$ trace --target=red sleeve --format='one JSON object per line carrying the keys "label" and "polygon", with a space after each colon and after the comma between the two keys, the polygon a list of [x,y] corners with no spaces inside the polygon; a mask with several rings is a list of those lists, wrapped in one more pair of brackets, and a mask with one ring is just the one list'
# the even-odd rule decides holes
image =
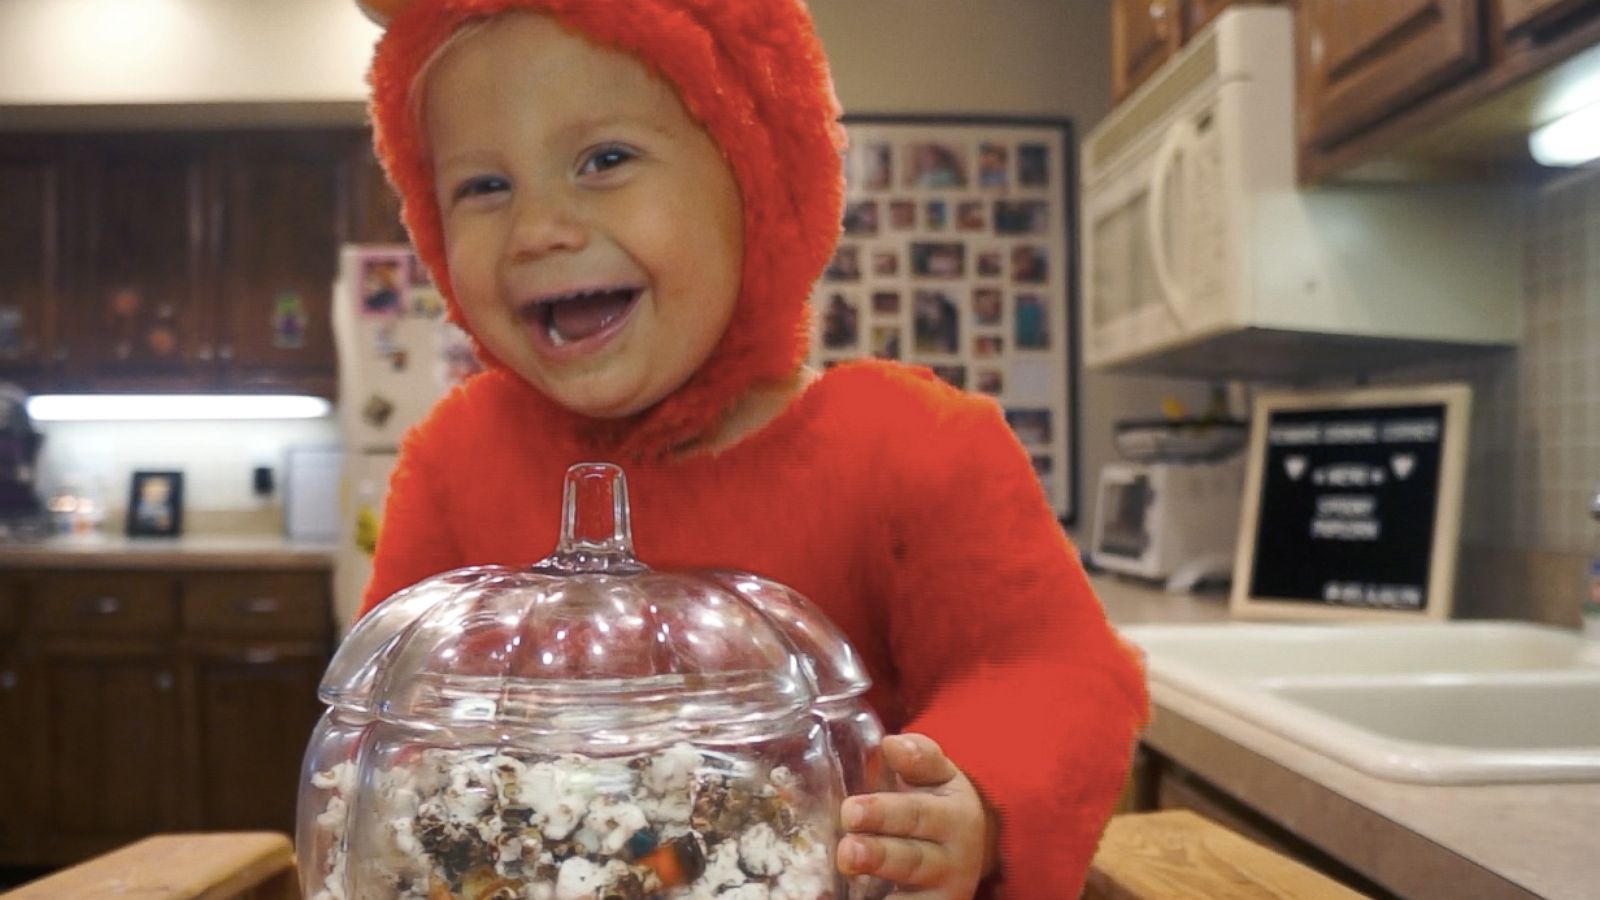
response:
{"label": "red sleeve", "polygon": [[940,744],[1000,816],[1001,870],[981,895],[1011,900],[1078,896],[1096,845],[1126,777],[1139,731],[1147,719],[1148,700],[1141,666],[1109,625],[1021,447],[991,401],[961,398],[940,413],[918,459],[903,469],[910,498],[890,528],[897,565],[889,612],[891,649],[909,719],[905,730],[925,733]]}
{"label": "red sleeve", "polygon": [[441,478],[448,474],[429,464],[429,451],[443,428],[426,419],[423,424],[407,435],[390,478],[370,577],[357,615],[358,619],[390,595],[423,579],[463,564],[457,544],[449,532],[440,498],[442,494]]}

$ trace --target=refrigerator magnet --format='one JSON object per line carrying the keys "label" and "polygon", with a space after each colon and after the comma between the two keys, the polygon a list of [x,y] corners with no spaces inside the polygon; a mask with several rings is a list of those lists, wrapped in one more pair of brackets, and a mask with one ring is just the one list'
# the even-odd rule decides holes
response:
{"label": "refrigerator magnet", "polygon": [[308,318],[303,297],[296,291],[282,291],[275,295],[271,320],[272,346],[279,349],[301,349],[304,344]]}

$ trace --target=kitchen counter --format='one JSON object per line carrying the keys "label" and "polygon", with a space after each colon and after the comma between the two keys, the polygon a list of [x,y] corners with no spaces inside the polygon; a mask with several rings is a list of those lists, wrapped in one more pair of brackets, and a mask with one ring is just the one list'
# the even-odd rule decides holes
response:
{"label": "kitchen counter", "polygon": [[333,544],[296,542],[274,535],[185,536],[174,538],[130,538],[119,535],[91,535],[51,538],[43,541],[0,544],[0,568],[49,568],[54,569],[93,568],[158,569],[300,569],[332,567]]}
{"label": "kitchen counter", "polygon": [[[1153,719],[1143,739],[1146,745],[1381,886],[1406,898],[1593,898],[1600,877],[1593,830],[1600,821],[1600,783],[1442,786],[1391,782],[1369,776],[1180,691],[1157,684],[1152,687]],[[1096,575],[1093,582],[1114,625],[1227,621],[1225,597],[1176,597],[1126,581]]]}

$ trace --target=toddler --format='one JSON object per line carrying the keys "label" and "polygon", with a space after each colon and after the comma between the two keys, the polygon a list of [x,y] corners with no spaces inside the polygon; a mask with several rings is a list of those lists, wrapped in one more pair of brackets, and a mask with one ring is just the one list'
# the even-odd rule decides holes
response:
{"label": "toddler", "polygon": [[1139,667],[1110,630],[1028,462],[993,401],[946,387],[925,370],[877,361],[838,366],[821,375],[805,367],[808,293],[840,233],[842,132],[824,56],[801,0],[411,0],[390,18],[371,70],[377,150],[399,194],[412,240],[488,369],[452,391],[403,441],[363,610],[410,583],[459,565],[531,563],[555,545],[564,470],[577,461],[615,461],[628,472],[637,554],[656,568],[740,568],[802,591],[849,636],[875,683],[867,697],[894,735],[881,748],[900,790],[845,799],[839,869],[887,878],[911,898],[1046,900],[1075,897],[1125,774],[1147,703]]}

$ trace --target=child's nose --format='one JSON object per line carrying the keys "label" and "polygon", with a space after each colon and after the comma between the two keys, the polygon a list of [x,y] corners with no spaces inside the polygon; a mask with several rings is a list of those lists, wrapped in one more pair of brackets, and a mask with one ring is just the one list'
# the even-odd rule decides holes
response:
{"label": "child's nose", "polygon": [[523,203],[517,208],[510,248],[513,259],[534,258],[558,251],[580,249],[587,241],[587,229],[574,213],[558,201],[542,200]]}

